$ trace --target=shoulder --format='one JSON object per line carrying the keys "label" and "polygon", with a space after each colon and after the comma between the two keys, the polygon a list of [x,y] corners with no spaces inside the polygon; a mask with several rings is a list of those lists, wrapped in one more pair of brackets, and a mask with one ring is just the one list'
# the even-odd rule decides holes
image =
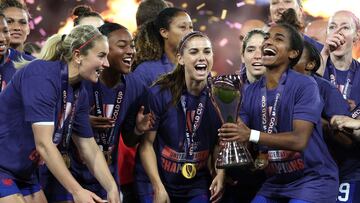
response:
{"label": "shoulder", "polygon": [[312,85],[316,86],[317,84],[314,78],[306,75],[302,74],[290,69],[288,72],[288,76],[287,80],[289,83],[289,80],[291,85],[292,83],[292,86],[296,86],[301,87]]}
{"label": "shoulder", "polygon": [[57,74],[61,73],[60,72],[61,67],[63,64],[59,61],[48,61],[37,59],[32,61],[23,68],[24,72],[31,75],[40,75],[47,76]]}
{"label": "shoulder", "polygon": [[148,68],[151,67],[149,68],[154,67],[161,65],[161,60],[148,60],[150,61],[146,61],[139,64],[134,71],[134,73],[143,72],[150,72],[151,69]]}
{"label": "shoulder", "polygon": [[15,49],[9,48],[10,55],[9,56],[12,61],[18,61],[22,59],[20,58],[22,58],[28,61],[31,61],[35,59],[36,58],[23,52],[20,52]]}

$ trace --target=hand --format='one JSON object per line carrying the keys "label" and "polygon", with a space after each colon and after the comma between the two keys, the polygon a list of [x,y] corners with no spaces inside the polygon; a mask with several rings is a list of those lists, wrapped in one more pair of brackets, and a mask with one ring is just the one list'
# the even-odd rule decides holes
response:
{"label": "hand", "polygon": [[153,202],[156,203],[170,203],[170,199],[164,187],[162,186],[159,190],[155,190],[154,195],[154,197]]}
{"label": "hand", "polygon": [[225,174],[224,170],[220,170],[220,172],[216,175],[211,184],[209,189],[211,194],[210,201],[214,203],[216,203],[220,201],[222,197],[224,190],[224,186]]}
{"label": "hand", "polygon": [[332,126],[339,129],[340,130],[344,130],[344,128],[354,129],[355,130],[360,129],[360,120],[353,119],[347,116],[340,116],[336,115],[331,118],[331,122],[330,120]]}
{"label": "hand", "polygon": [[347,99],[347,101],[350,107],[350,111],[353,111],[355,109],[356,105],[355,101],[350,99]]}
{"label": "hand", "polygon": [[221,128],[218,130],[220,138],[223,141],[234,141],[245,142],[249,141],[250,133],[250,129],[240,120],[239,119],[237,123],[227,123],[223,124]]}
{"label": "hand", "polygon": [[120,194],[117,188],[116,188],[112,190],[107,193],[107,197],[108,203],[121,203],[120,198]]}
{"label": "hand", "polygon": [[105,129],[109,128],[114,127],[115,123],[115,121],[111,118],[103,117],[99,117],[90,115],[89,117],[91,126],[94,128],[98,128]]}
{"label": "hand", "polygon": [[150,130],[152,129],[155,122],[155,117],[153,113],[154,112],[151,112],[147,114],[144,115],[144,106],[141,106],[141,107],[137,114],[136,121],[136,130],[140,132],[142,134],[146,131]]}
{"label": "hand", "polygon": [[84,189],[82,189],[80,190],[73,194],[72,193],[73,197],[75,203],[95,203],[108,202],[105,200],[103,200],[95,194],[94,193]]}
{"label": "hand", "polygon": [[328,36],[325,42],[324,46],[323,51],[325,50],[325,52],[329,54],[329,53],[334,51],[339,48],[339,47],[345,43],[345,38],[341,31],[343,28],[342,26],[338,28],[331,34],[328,34]]}

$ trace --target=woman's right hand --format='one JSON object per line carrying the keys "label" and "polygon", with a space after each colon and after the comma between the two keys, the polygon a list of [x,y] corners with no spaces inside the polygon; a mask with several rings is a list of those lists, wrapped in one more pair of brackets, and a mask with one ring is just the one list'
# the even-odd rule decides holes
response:
{"label": "woman's right hand", "polygon": [[98,203],[107,202],[106,200],[102,200],[102,199],[92,192],[85,189],[81,189],[73,194],[72,193],[73,197],[75,203]]}
{"label": "woman's right hand", "polygon": [[160,189],[156,190],[155,189],[153,201],[155,203],[170,203],[170,199],[164,187],[165,186],[160,187]]}
{"label": "woman's right hand", "polygon": [[105,129],[109,128],[114,127],[115,123],[115,121],[111,118],[103,117],[99,117],[91,115],[89,117],[91,126],[94,128],[98,128]]}

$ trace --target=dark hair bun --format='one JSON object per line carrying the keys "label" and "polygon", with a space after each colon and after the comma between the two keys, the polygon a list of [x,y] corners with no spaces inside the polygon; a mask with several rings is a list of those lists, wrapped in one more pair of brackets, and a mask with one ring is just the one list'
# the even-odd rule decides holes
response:
{"label": "dark hair bun", "polygon": [[80,6],[76,6],[73,10],[73,15],[76,16],[82,16],[87,15],[92,12],[93,12],[92,8],[90,6],[84,5],[78,5]]}

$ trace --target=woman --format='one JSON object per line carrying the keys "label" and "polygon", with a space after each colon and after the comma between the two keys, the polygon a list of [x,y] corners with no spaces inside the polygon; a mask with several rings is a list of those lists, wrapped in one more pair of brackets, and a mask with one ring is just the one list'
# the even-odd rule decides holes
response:
{"label": "woman", "polygon": [[360,73],[359,69],[360,63],[352,58],[352,48],[359,38],[360,30],[360,26],[359,19],[354,14],[349,11],[338,11],[329,19],[328,30],[328,35],[324,49],[322,50],[322,54],[328,55],[325,69],[318,71],[326,79],[338,87],[343,96],[348,102],[352,111],[356,105],[360,103],[360,95],[357,90],[360,88]]}
{"label": "woman", "polygon": [[[210,40],[202,32],[191,32],[184,37],[180,43],[177,56],[178,64],[174,71],[161,77],[150,90],[147,104],[156,117],[155,127],[144,135],[139,147],[139,154],[143,168],[137,163],[136,179],[141,202],[209,202],[209,199],[215,202],[221,198],[224,174],[220,169],[210,185],[211,178],[207,164],[217,142],[216,132],[221,123],[208,96],[207,79],[213,64],[213,54]],[[209,195],[209,185],[211,197]]]}
{"label": "woman", "polygon": [[40,59],[29,63],[15,74],[8,86],[0,95],[0,146],[9,146],[0,148],[0,165],[1,191],[0,202],[46,202],[45,198],[37,180],[37,167],[43,159],[51,172],[69,192],[73,195],[75,202],[84,202],[101,201],[101,199],[93,193],[85,189],[76,181],[67,168],[65,164],[69,164],[69,154],[68,150],[71,132],[75,134],[72,138],[78,148],[81,155],[88,166],[108,193],[108,201],[113,202],[119,202],[118,190],[115,182],[109,171],[102,153],[94,140],[88,118],[88,101],[86,92],[81,80],[97,81],[101,70],[108,66],[107,56],[108,52],[108,41],[94,26],[78,26],[72,30],[68,36],[55,35],[48,39],[42,51]]}
{"label": "woman", "polygon": [[317,85],[311,78],[297,73],[290,69],[297,63],[300,58],[303,48],[302,36],[291,26],[287,24],[278,24],[271,27],[265,38],[262,49],[263,64],[266,68],[265,77],[248,87],[245,92],[240,116],[244,122],[240,121],[236,124],[228,123],[224,124],[219,131],[219,135],[224,141],[237,140],[244,143],[248,141],[259,144],[261,148],[267,150],[267,157],[263,161],[267,178],[257,195],[252,202],[317,202],[321,203],[333,202],[336,197],[338,180],[336,164],[332,159],[323,140],[320,119],[322,106]]}
{"label": "woman", "polygon": [[11,0],[3,0],[5,1],[1,1],[0,8],[0,12],[2,12],[6,17],[9,28],[10,34],[10,47],[22,53],[23,52],[24,44],[30,32],[29,19],[29,14],[27,9],[24,5],[17,1]]}
{"label": "woman", "polygon": [[262,65],[261,54],[261,47],[264,40],[265,34],[265,32],[261,30],[255,29],[247,33],[247,34],[243,41],[242,54],[244,62],[245,68],[245,72],[242,76],[245,85],[248,85],[260,79],[264,74],[266,70],[266,68]]}
{"label": "woman", "polygon": [[92,10],[92,8],[86,5],[79,5],[74,8],[72,13],[75,17],[73,21],[74,22],[74,26],[81,25],[92,25],[96,27],[99,27],[104,24],[104,21],[101,15],[97,12]]}
{"label": "woman", "polygon": [[[329,20],[327,32],[328,36],[322,54],[328,55],[326,66],[324,71],[320,71],[320,73],[325,73],[323,77],[335,85],[336,85],[343,97],[349,103],[352,114],[358,111],[360,102],[360,96],[359,92],[360,84],[360,63],[352,58],[352,50],[354,43],[358,41],[360,32],[360,26],[359,19],[354,14],[349,11],[337,11]],[[357,188],[360,183],[360,174],[359,151],[357,146],[353,146],[348,149],[342,150],[344,156],[339,165],[340,185],[339,189],[338,202],[345,202],[358,201],[357,193],[353,188]],[[355,145],[358,141],[357,139],[353,139]]]}
{"label": "woman", "polygon": [[193,30],[192,20],[186,11],[178,8],[170,7],[172,8],[166,8],[159,13],[155,20],[146,23],[142,27],[136,37],[135,46],[136,46],[137,54],[135,58],[134,67],[136,68],[133,73],[140,77],[147,87],[151,85],[160,75],[170,72],[174,69],[174,65],[176,61],[176,49],[178,44],[182,37]]}

